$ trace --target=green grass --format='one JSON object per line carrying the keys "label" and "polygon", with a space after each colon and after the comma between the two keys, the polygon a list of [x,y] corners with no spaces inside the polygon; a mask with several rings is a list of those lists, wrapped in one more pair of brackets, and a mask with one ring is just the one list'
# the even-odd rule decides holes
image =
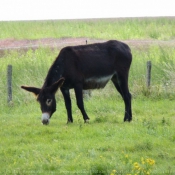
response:
{"label": "green grass", "polygon": [[[57,110],[51,120],[50,125],[46,126],[41,125],[41,112],[38,104],[32,94],[28,93],[20,88],[21,85],[28,85],[41,87],[48,70],[59,51],[46,48],[40,48],[35,51],[30,50],[26,52],[21,52],[13,51],[3,54],[0,59],[0,113],[1,117],[0,122],[0,164],[1,162],[0,174],[17,174],[21,175],[36,174],[83,174],[87,175],[104,174],[116,175],[137,174],[144,174],[151,173],[173,175],[175,172],[175,151],[174,147],[175,141],[175,110],[174,106],[175,98],[175,88],[174,83],[175,75],[174,71],[175,67],[175,51],[174,46],[164,47],[154,45],[140,50],[136,48],[132,47],[133,61],[130,72],[129,84],[132,95],[133,121],[130,123],[123,123],[124,107],[123,101],[110,82],[105,89],[92,91],[92,98],[85,99],[85,107],[89,116],[91,119],[89,124],[84,124],[82,116],[76,105],[75,96],[73,90],[71,92],[74,123],[66,125],[66,111],[60,90],[56,95],[57,103]],[[124,39],[148,39],[153,38],[159,40],[171,40],[174,36],[174,18],[162,18],[158,19],[136,19],[84,21],[45,21],[39,22],[1,22],[0,29],[5,32],[0,33],[0,38],[33,39],[52,37],[82,37]],[[7,105],[6,77],[8,64],[13,64],[13,99],[11,104]],[[152,79],[150,90],[146,86],[146,61],[152,60]],[[107,26],[104,30],[104,25]]]}
{"label": "green grass", "polygon": [[[133,100],[133,112],[134,120],[130,123],[123,123],[123,103],[121,99],[116,97],[116,99],[110,98],[101,98],[93,96],[92,99],[85,101],[86,107],[91,120],[89,124],[84,124],[81,114],[73,102],[74,123],[66,125],[66,114],[63,100],[59,101],[57,111],[52,118],[50,125],[46,126],[41,125],[40,120],[40,113],[39,106],[34,102],[12,107],[6,107],[1,116],[1,130],[0,134],[1,140],[0,158],[1,164],[1,174],[32,174],[32,172],[43,174],[55,173],[66,174],[70,173],[83,174],[80,172],[85,172],[85,174],[98,174],[94,172],[105,172],[102,174],[110,174],[114,169],[125,174],[132,172],[134,162],[141,162],[142,157],[154,159],[156,164],[152,167],[152,171],[159,174],[163,171],[168,173],[169,171],[174,172],[175,155],[174,146],[175,139],[174,126],[175,122],[174,117],[175,110],[174,105],[171,100],[159,101],[138,99]],[[128,162],[126,162],[125,155],[128,155]]]}
{"label": "green grass", "polygon": [[174,40],[175,32],[174,28],[175,24],[175,18],[133,18],[119,19],[81,20],[66,20],[54,21],[56,20],[50,21],[31,21],[23,22],[25,21],[13,22],[0,22],[0,32],[1,30],[0,37],[2,39],[10,38],[21,39],[28,39],[51,38],[74,37],[86,37],[90,38],[111,39],[125,40],[130,39],[143,39],[147,38],[147,39],[170,40]]}

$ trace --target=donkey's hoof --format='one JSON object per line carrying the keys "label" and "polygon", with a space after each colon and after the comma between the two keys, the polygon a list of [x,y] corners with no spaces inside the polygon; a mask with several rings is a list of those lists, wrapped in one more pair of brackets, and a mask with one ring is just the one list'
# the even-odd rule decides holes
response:
{"label": "donkey's hoof", "polygon": [[67,124],[72,123],[74,122],[70,120],[69,121],[68,119]]}
{"label": "donkey's hoof", "polygon": [[131,122],[133,120],[131,119],[125,119],[124,122]]}
{"label": "donkey's hoof", "polygon": [[84,123],[89,123],[90,119],[86,119],[85,121],[84,119]]}

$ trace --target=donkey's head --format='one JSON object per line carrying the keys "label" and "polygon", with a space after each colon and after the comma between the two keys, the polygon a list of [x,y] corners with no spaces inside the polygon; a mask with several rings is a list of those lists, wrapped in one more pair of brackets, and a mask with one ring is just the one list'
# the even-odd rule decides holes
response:
{"label": "donkey's head", "polygon": [[26,90],[27,91],[34,93],[37,97],[37,101],[40,103],[40,107],[42,112],[42,123],[46,125],[49,124],[49,120],[54,112],[56,111],[56,105],[55,94],[59,87],[61,87],[64,82],[64,78],[62,78],[50,86],[45,88],[40,89],[40,88],[33,87],[21,86],[21,88]]}

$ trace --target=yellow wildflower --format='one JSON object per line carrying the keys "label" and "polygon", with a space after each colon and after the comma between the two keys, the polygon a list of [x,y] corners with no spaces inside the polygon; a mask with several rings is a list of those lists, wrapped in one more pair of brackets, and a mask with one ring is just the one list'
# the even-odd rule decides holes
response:
{"label": "yellow wildflower", "polygon": [[150,172],[148,171],[147,170],[146,175],[150,175]]}
{"label": "yellow wildflower", "polygon": [[127,153],[125,156],[125,158],[128,158],[129,157]]}
{"label": "yellow wildflower", "polygon": [[134,166],[138,166],[138,162],[136,162],[135,161]]}
{"label": "yellow wildflower", "polygon": [[117,170],[116,172],[116,170],[112,170],[112,171],[110,175],[116,175]]}
{"label": "yellow wildflower", "polygon": [[143,157],[141,159],[142,164],[145,164],[145,161]]}
{"label": "yellow wildflower", "polygon": [[146,159],[146,162],[150,165],[154,165],[155,164],[155,160],[151,159]]}

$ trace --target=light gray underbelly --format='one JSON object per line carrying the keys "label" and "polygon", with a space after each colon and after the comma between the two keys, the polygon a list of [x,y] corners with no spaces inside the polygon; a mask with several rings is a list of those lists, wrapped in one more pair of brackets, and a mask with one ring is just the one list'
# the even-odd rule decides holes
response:
{"label": "light gray underbelly", "polygon": [[83,89],[95,89],[104,88],[110,79],[112,78],[113,74],[111,75],[99,77],[93,77],[85,79],[83,87]]}

